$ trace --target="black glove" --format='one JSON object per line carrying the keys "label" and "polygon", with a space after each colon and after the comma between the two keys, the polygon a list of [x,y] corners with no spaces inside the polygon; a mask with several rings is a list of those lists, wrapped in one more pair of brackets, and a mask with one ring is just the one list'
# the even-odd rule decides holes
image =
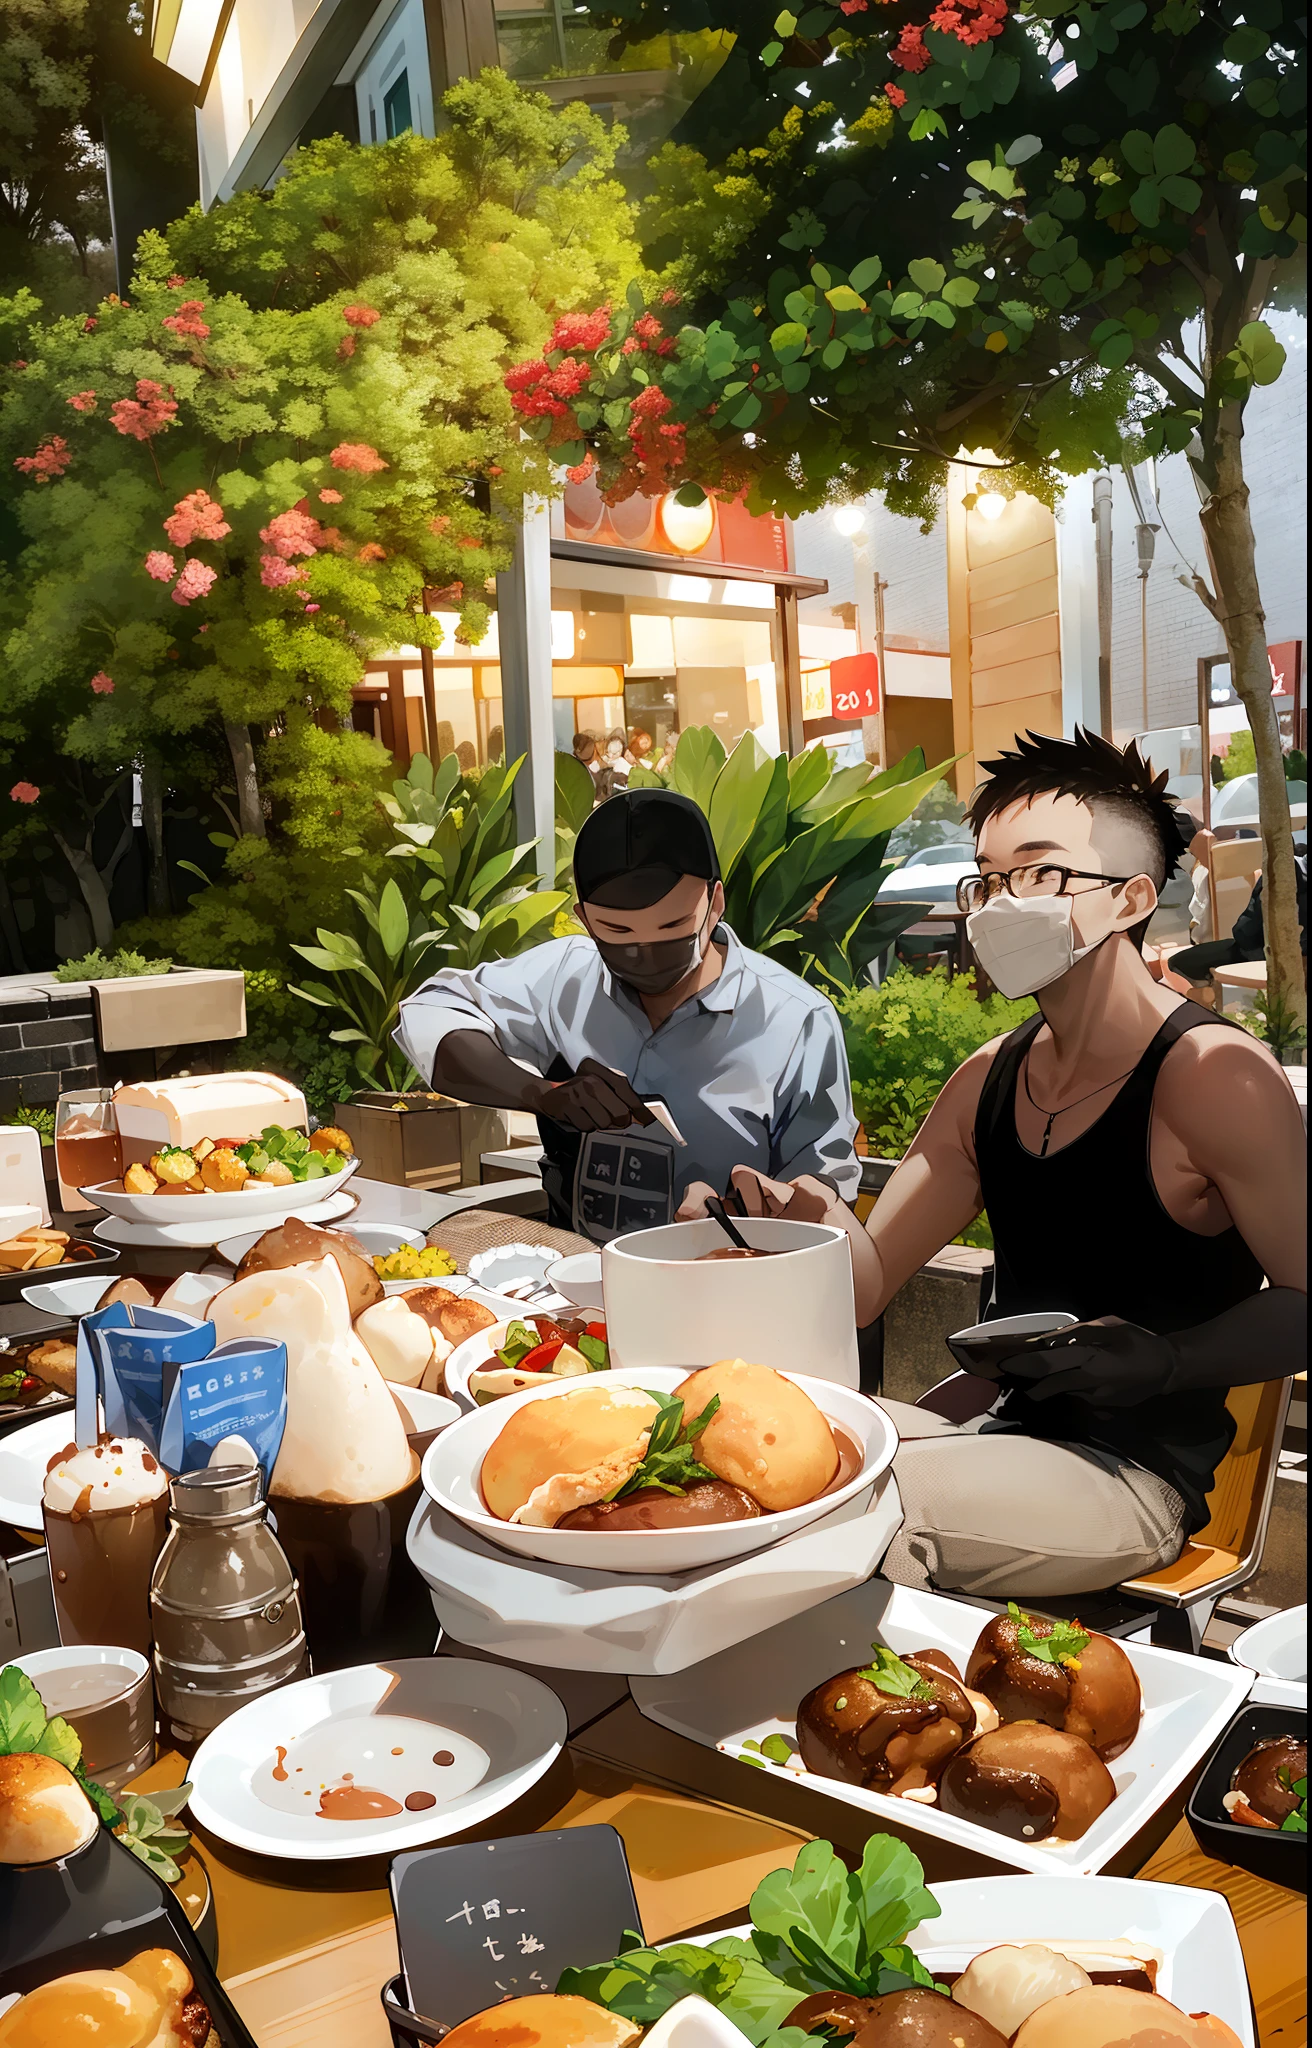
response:
{"label": "black glove", "polygon": [[1177,1362],[1171,1339],[1111,1316],[1065,1328],[1040,1348],[1030,1348],[1007,1359],[1003,1368],[1009,1379],[1021,1384],[1029,1397],[1039,1402],[1070,1395],[1100,1409],[1130,1406],[1172,1391],[1172,1378]]}
{"label": "black glove", "polygon": [[545,1083],[534,1107],[543,1115],[581,1131],[624,1129],[635,1123],[643,1125],[657,1121],[623,1075],[590,1058],[582,1062],[573,1078],[553,1085]]}

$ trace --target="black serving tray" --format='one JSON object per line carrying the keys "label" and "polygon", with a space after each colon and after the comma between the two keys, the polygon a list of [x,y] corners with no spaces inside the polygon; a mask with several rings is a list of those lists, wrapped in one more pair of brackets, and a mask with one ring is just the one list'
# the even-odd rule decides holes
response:
{"label": "black serving tray", "polygon": [[87,1277],[98,1274],[111,1275],[119,1265],[121,1254],[117,1248],[102,1245],[90,1237],[82,1238],[73,1233],[69,1242],[90,1247],[95,1256],[67,1258],[59,1264],[25,1271],[5,1271],[0,1274],[0,1302],[12,1302],[21,1300],[23,1288],[38,1284],[47,1284],[63,1279]]}
{"label": "black serving tray", "polygon": [[1186,1818],[1203,1852],[1266,1880],[1305,1894],[1307,1890],[1307,1835],[1251,1826],[1230,1820],[1222,1800],[1241,1761],[1259,1741],[1282,1734],[1306,1737],[1307,1713],[1301,1708],[1271,1705],[1253,1705],[1242,1707],[1225,1729],[1210,1754],[1187,1804]]}

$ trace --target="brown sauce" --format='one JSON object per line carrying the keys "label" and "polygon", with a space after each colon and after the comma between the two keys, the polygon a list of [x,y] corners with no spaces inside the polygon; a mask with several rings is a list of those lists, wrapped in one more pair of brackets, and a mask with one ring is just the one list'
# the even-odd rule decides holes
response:
{"label": "brown sauce", "polygon": [[317,1817],[341,1821],[357,1821],[396,1816],[404,1810],[400,1803],[381,1790],[344,1781],[339,1785],[327,1787],[321,1791]]}
{"label": "brown sauce", "polygon": [[453,1764],[455,1760],[454,1753],[444,1749],[434,1754],[432,1760],[434,1764],[440,1767],[447,1767]]}
{"label": "brown sauce", "polygon": [[434,1807],[437,1802],[435,1795],[428,1791],[420,1790],[408,1794],[404,1802],[406,1811],[423,1811]]}
{"label": "brown sauce", "polygon": [[719,1479],[695,1484],[680,1494],[671,1494],[658,1487],[641,1488],[623,1499],[586,1505],[569,1512],[554,1526],[565,1529],[612,1533],[662,1531],[759,1518],[761,1511],[757,1503],[744,1491]]}
{"label": "brown sauce", "polygon": [[276,1745],[277,1760],[272,1770],[271,1775],[276,1782],[287,1782],[289,1775],[285,1767],[285,1759],[288,1752],[286,1746]]}
{"label": "brown sauce", "polygon": [[772,1250],[751,1247],[747,1248],[728,1246],[699,1256],[694,1262],[699,1263],[773,1256],[779,1255]]}
{"label": "brown sauce", "polygon": [[839,1456],[838,1471],[827,1487],[817,1497],[822,1499],[842,1488],[860,1473],[864,1460],[864,1449],[836,1425],[831,1424],[831,1430]]}

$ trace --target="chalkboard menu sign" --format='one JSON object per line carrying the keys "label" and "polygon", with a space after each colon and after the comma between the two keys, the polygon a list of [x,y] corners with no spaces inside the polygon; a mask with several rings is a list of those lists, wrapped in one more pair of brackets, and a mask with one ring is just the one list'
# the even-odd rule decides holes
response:
{"label": "chalkboard menu sign", "polygon": [[393,1858],[390,1881],[406,1995],[412,2012],[441,2026],[451,2026],[507,1999],[553,1991],[564,1968],[600,1962],[618,1953],[625,1930],[642,1931],[622,1839],[612,1827],[595,1825],[408,1852]]}

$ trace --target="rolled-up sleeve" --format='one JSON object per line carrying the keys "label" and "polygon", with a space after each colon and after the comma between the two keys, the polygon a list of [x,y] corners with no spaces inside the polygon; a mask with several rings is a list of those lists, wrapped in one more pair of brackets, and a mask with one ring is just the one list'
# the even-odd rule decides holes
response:
{"label": "rolled-up sleeve", "polygon": [[772,1134],[771,1176],[788,1181],[810,1173],[829,1181],[843,1200],[851,1202],[860,1188],[860,1166],[853,1147],[858,1126],[853,1106],[847,1057],[839,1014],[828,1002],[809,1011],[786,1063],[777,1094],[778,1113]]}
{"label": "rolled-up sleeve", "polygon": [[490,962],[472,969],[444,969],[402,1003],[395,1041],[421,1075],[430,1080],[437,1048],[444,1037],[454,1031],[481,1031],[493,1036],[506,1055],[544,1074],[555,1054],[550,1027],[552,989],[562,963],[562,949],[569,941],[549,941],[513,958]]}

